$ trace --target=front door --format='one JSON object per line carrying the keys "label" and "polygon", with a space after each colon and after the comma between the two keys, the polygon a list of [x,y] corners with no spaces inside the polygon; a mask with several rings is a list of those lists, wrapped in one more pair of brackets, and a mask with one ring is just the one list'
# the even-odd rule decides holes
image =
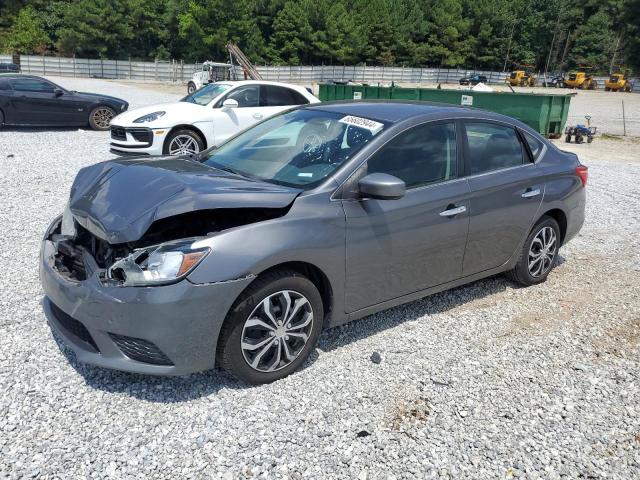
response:
{"label": "front door", "polygon": [[[217,102],[214,108],[214,123],[213,127],[214,131],[215,143],[220,144],[237,133],[253,125],[268,116],[265,107],[260,107],[260,85],[256,84],[250,84],[240,86],[227,93],[221,100]],[[232,99],[238,101],[238,107],[234,108],[229,108],[221,105],[228,99]]]}
{"label": "front door", "polygon": [[455,122],[439,122],[420,125],[401,133],[370,158],[358,175],[363,176],[369,173],[381,172],[396,176],[406,182],[407,194],[399,200],[378,200],[369,198],[343,199],[346,218],[347,237],[346,254],[346,306],[349,313],[372,305],[457,279],[461,276],[463,258],[468,229],[469,189],[466,179],[459,178],[458,157],[459,152]]}
{"label": "front door", "polygon": [[11,83],[13,90],[13,94],[12,105],[17,119],[16,123],[23,123],[35,125],[61,125],[65,124],[65,114],[61,115],[59,98],[55,95],[55,85],[43,79],[28,77],[22,78],[12,78]]}
{"label": "front door", "polygon": [[466,276],[501,266],[509,260],[528,233],[540,206],[544,192],[544,185],[535,175],[536,165],[531,161],[527,150],[513,127],[498,123],[473,121],[465,123],[467,146],[467,167],[468,179],[471,192],[470,201],[471,207],[470,212],[469,235],[462,272]]}

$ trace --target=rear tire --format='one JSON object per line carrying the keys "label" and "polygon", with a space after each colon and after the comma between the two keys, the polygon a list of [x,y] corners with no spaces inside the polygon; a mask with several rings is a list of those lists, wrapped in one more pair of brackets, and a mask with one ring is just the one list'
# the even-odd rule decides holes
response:
{"label": "rear tire", "polygon": [[110,122],[116,115],[115,109],[102,105],[96,107],[92,109],[89,115],[89,123],[90,127],[94,130],[100,131],[104,131],[109,130],[110,126]]}
{"label": "rear tire", "polygon": [[[315,347],[323,326],[324,314],[322,299],[318,290],[310,280],[295,271],[284,270],[264,274],[254,281],[238,298],[227,315],[220,334],[217,351],[217,362],[224,370],[243,381],[252,384],[260,384],[269,383],[287,376],[299,368]],[[269,309],[273,322],[266,313],[265,307]],[[285,298],[289,298],[289,308]],[[265,346],[255,348],[256,344]],[[306,339],[299,336],[302,332]],[[310,323],[303,325],[310,319]]]}
{"label": "rear tire", "polygon": [[197,90],[196,84],[193,82],[189,82],[187,88],[188,94],[191,94]]}
{"label": "rear tire", "polygon": [[566,135],[565,140],[566,143],[571,143],[571,135]]}
{"label": "rear tire", "polygon": [[522,248],[519,259],[516,265],[511,271],[507,272],[507,276],[512,280],[522,286],[530,286],[544,282],[557,263],[558,254],[560,246],[560,229],[556,220],[548,216],[543,216],[536,224],[531,231]]}

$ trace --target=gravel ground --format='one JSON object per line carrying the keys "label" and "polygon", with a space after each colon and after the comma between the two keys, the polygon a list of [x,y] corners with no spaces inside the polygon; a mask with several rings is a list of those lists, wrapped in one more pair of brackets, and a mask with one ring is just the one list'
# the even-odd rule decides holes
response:
{"label": "gravel ground", "polygon": [[[0,478],[142,478],[409,478],[632,478],[640,476],[640,239],[640,143],[594,142],[590,147],[571,145],[590,167],[587,221],[580,236],[561,250],[561,263],[544,285],[519,290],[499,276],[395,308],[322,334],[318,349],[302,370],[275,384],[249,388],[216,371],[177,378],[157,378],[115,372],[80,364],[52,335],[41,310],[42,292],[38,282],[37,259],[40,237],[51,218],[62,210],[74,174],[80,167],[106,158],[107,134],[85,131],[0,131],[0,189],[2,193],[0,279]],[[90,89],[121,95],[134,105],[171,99],[172,95],[92,80]],[[616,148],[636,153],[607,162],[601,154]],[[87,81],[63,80],[63,85],[88,90]],[[373,352],[380,353],[381,363],[370,360]]]}

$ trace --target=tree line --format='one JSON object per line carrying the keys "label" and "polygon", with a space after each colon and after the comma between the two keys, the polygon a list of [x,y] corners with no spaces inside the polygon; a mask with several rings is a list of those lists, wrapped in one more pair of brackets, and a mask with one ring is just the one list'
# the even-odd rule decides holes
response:
{"label": "tree line", "polygon": [[230,40],[235,40],[254,63],[300,65],[323,64],[356,64],[457,67],[500,70],[523,66],[538,70],[566,70],[586,65],[601,74],[613,69],[640,70],[640,0],[586,0],[579,2],[563,0],[139,0],[5,0],[0,3],[0,51],[24,54],[41,54],[118,59],[182,59],[186,61],[227,60],[225,45]]}

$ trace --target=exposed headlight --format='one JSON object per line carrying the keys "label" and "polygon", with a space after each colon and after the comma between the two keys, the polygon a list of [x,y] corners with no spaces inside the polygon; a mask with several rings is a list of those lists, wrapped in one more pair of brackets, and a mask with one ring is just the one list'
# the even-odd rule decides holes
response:
{"label": "exposed headlight", "polygon": [[134,120],[133,123],[143,123],[152,122],[162,117],[167,112],[163,111],[157,111],[159,112],[155,112],[145,115]]}
{"label": "exposed headlight", "polygon": [[198,265],[210,251],[209,247],[193,248],[194,239],[183,241],[166,243],[136,250],[126,257],[114,263],[107,271],[107,278],[120,282],[125,286],[147,286],[171,283],[184,277]]}

